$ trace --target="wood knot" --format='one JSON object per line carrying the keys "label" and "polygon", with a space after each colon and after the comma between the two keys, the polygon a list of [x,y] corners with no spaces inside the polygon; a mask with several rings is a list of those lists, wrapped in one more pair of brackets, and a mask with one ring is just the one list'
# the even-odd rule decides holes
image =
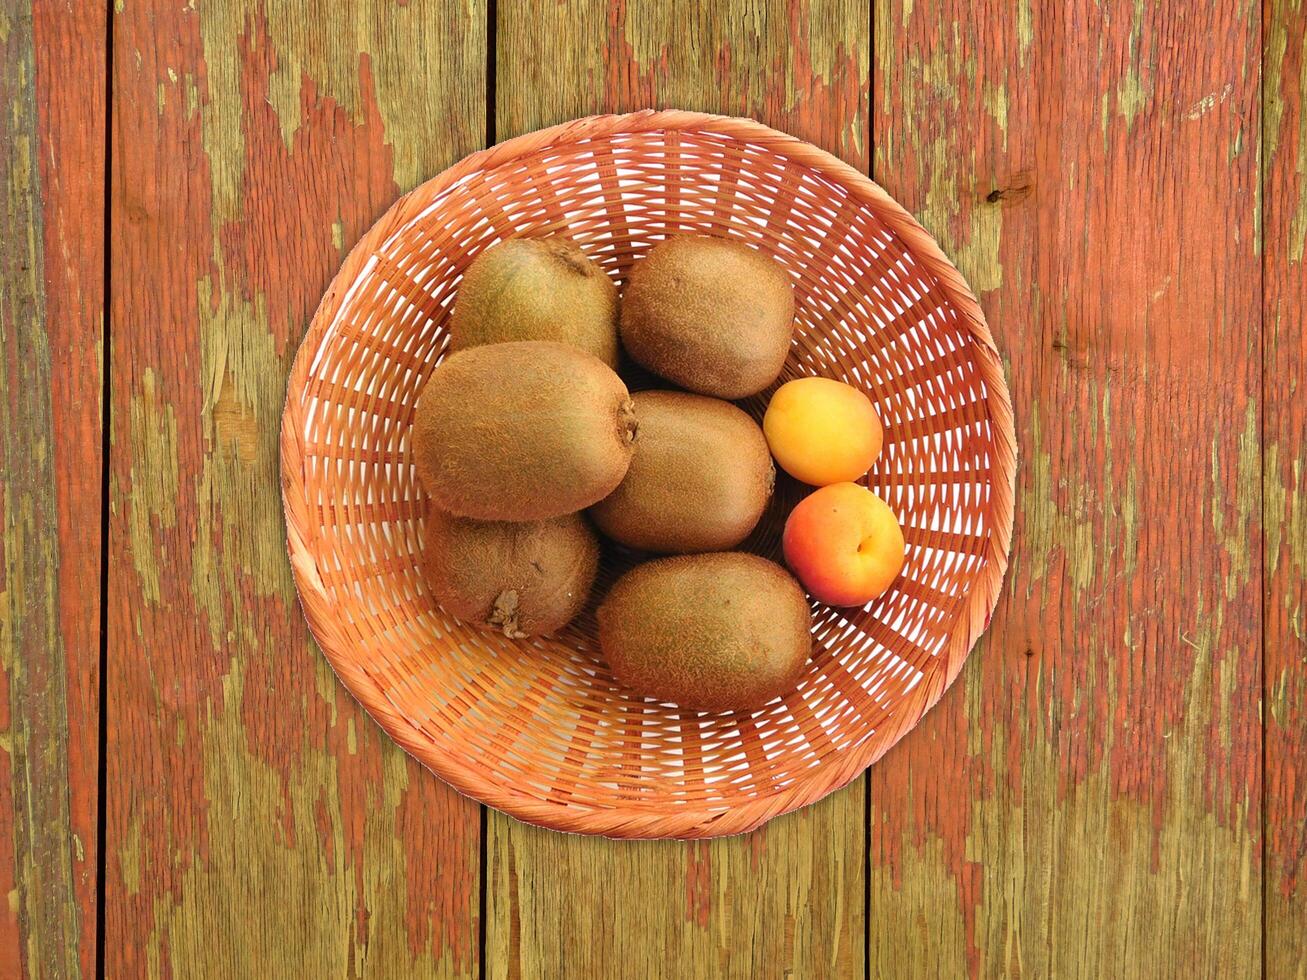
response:
{"label": "wood knot", "polygon": [[1033,192],[1035,185],[1034,177],[1028,172],[1022,171],[1013,175],[999,187],[994,188],[984,197],[989,204],[1015,204],[1029,197]]}

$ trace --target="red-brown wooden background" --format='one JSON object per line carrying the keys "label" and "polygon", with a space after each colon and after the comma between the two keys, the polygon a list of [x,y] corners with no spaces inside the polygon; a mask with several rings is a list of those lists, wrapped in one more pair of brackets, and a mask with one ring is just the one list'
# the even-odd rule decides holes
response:
{"label": "red-brown wooden background", "polygon": [[[748,976],[1307,977],[1307,264],[1307,0],[915,0],[674,3],[670,0],[120,1],[7,0],[0,4],[0,448],[0,896],[0,976]],[[320,294],[348,248],[397,195],[481,145],[576,115],[667,105],[752,116],[813,141],[872,174],[936,235],[978,292],[1008,366],[1021,451],[1014,560],[993,624],[954,688],[906,741],[850,789],[747,837],[706,843],[621,844],[539,832],[460,798],[390,744],[341,688],[306,634],[287,567],[278,495],[277,428],[289,363]]]}

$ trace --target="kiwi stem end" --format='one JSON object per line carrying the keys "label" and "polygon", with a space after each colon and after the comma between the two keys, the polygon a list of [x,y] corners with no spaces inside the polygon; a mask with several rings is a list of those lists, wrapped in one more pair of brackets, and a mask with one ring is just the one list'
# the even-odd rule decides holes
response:
{"label": "kiwi stem end", "polygon": [[619,433],[624,443],[629,445],[635,443],[638,437],[639,424],[635,414],[633,401],[628,400],[620,407],[618,421]]}

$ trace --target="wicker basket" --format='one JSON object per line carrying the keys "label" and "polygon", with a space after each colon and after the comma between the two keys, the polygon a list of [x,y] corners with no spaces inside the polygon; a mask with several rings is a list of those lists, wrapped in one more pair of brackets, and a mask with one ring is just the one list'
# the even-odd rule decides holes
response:
{"label": "wicker basket", "polygon": [[[528,822],[566,831],[628,838],[697,838],[742,833],[846,785],[911,729],[954,679],[995,605],[1010,548],[1015,458],[1010,403],[997,353],[976,299],[928,234],[871,180],[820,149],[751,121],[676,110],[588,118],[514,139],[469,157],[398,201],[351,252],[321,304],[292,368],[282,434],[283,486],[290,556],[307,620],[340,679],[398,743],[462,792]],[[908,545],[906,570],[892,590],[865,610],[815,609],[813,658],[797,691],[752,713],[704,715],[644,700],[617,687],[598,653],[592,612],[554,638],[526,643],[462,624],[438,609],[425,590],[418,560],[425,500],[411,467],[409,431],[416,397],[446,347],[445,325],[463,270],[480,251],[506,236],[571,236],[617,280],[656,240],[684,230],[739,238],[776,256],[794,276],[798,325],[783,379],[820,373],[868,391],[886,424],[885,449],[867,481],[901,516]],[[778,558],[780,527],[802,490],[785,481],[748,548]],[[759,419],[770,391],[744,404]],[[623,561],[608,558],[600,589]]]}

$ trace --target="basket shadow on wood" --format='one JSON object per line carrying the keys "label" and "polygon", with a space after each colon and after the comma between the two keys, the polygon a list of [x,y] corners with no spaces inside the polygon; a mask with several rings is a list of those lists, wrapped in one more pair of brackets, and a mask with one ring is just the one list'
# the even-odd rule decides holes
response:
{"label": "basket shadow on wood", "polygon": [[[912,727],[949,685],[992,612],[1008,557],[1015,459],[1010,408],[999,360],[975,298],[926,233],[870,180],[820,150],[751,121],[666,110],[586,119],[515,139],[466,159],[396,203],[351,253],[323,301],[292,369],[282,435],[283,485],[290,554],[307,619],[337,674],[394,739],[460,790],[521,819],[562,830],[622,837],[704,837],[744,832],[847,784]],[[816,373],[852,383],[870,394],[885,424],[885,449],[866,482],[900,514],[909,548],[905,572],[886,595],[864,610],[814,606],[814,656],[797,691],[752,713],[701,714],[647,701],[618,687],[598,654],[592,609],[552,639],[513,641],[446,616],[425,591],[418,559],[425,499],[410,461],[410,428],[417,395],[446,348],[445,326],[462,272],[478,253],[505,237],[562,234],[574,239],[620,284],[633,261],[667,235],[684,232],[729,236],[763,249],[786,265],[796,289],[797,334],[781,380]],[[784,478],[748,549],[776,559],[785,515],[804,489]],[[596,595],[631,558],[608,547]],[[759,420],[769,391],[742,404]]]}

